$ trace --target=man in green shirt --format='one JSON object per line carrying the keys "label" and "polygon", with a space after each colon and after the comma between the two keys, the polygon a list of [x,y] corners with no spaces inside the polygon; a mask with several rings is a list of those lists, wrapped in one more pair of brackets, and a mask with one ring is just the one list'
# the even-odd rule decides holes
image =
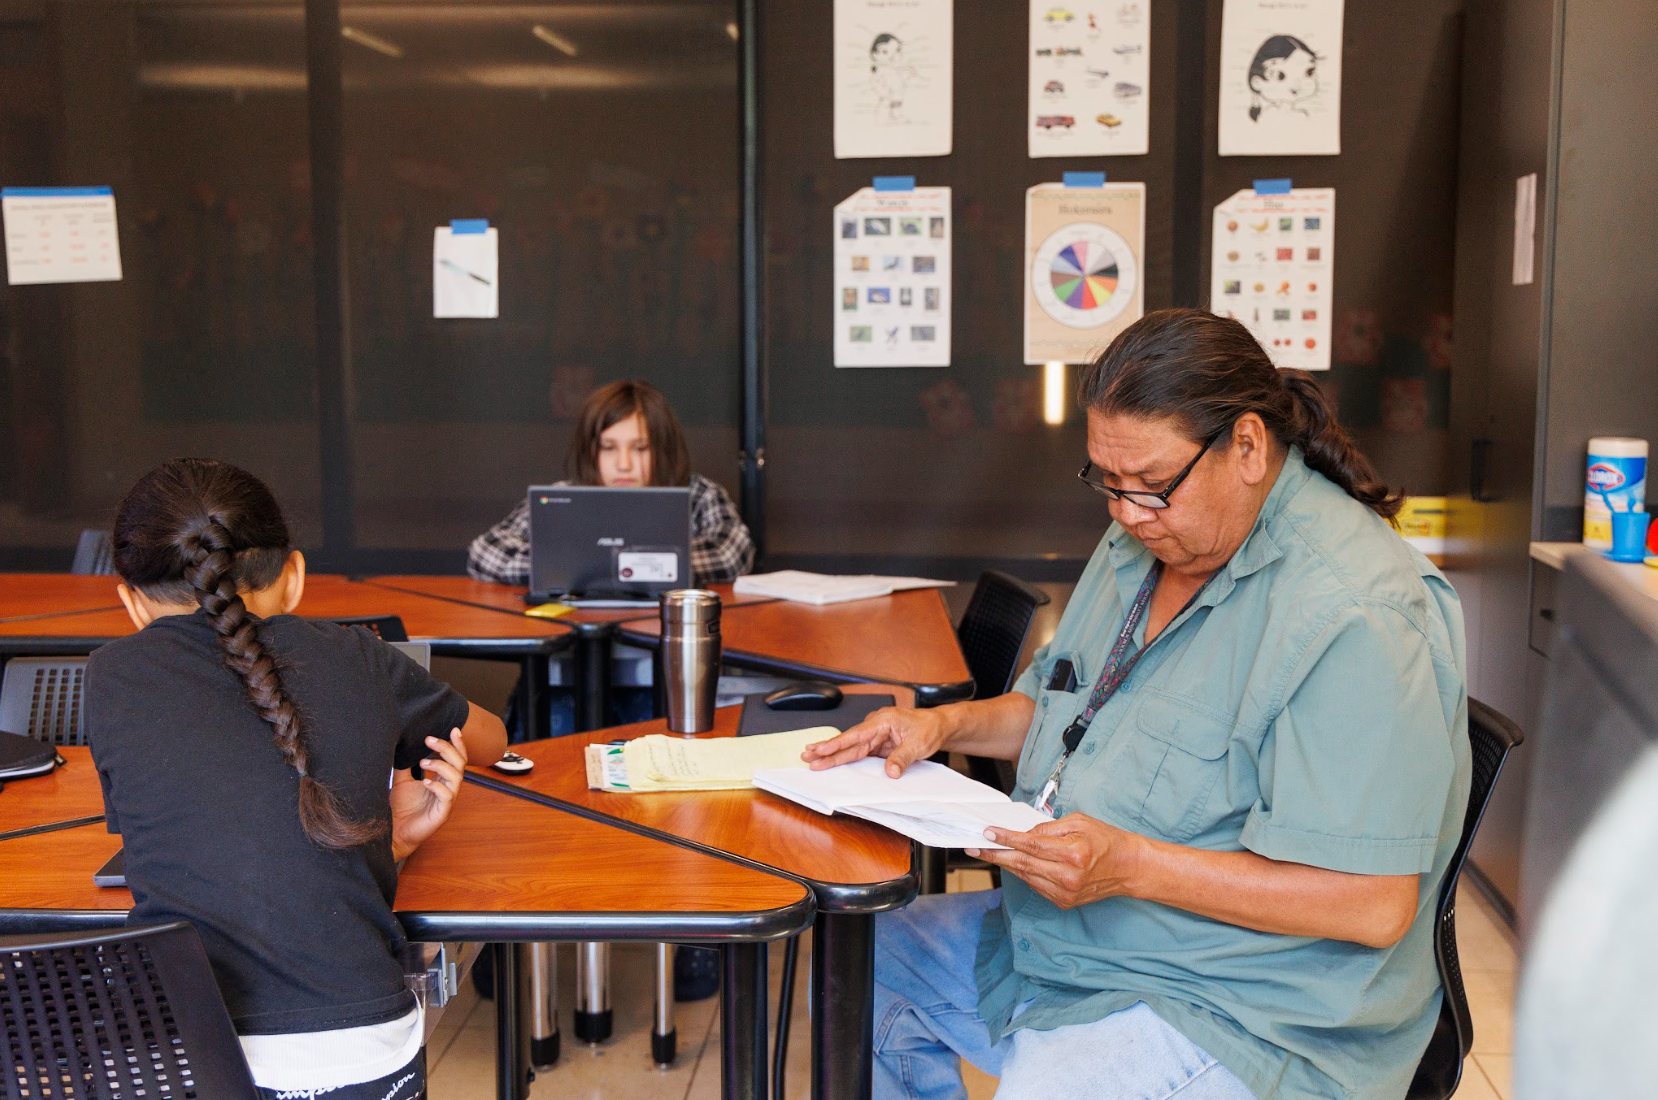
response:
{"label": "man in green shirt", "polygon": [[1402,1100],[1433,1028],[1441,996],[1432,950],[1434,900],[1460,835],[1470,779],[1462,624],[1457,598],[1443,577],[1387,524],[1400,505],[1341,430],[1310,377],[1277,370],[1241,324],[1198,311],[1162,311],[1131,325],[1090,369],[1079,394],[1088,419],[1087,483],[1110,498],[1114,522],[1083,574],[1056,633],[1007,695],[925,711],[887,710],[807,754],[815,768],[883,754],[891,774],[942,749],[1019,760],[1017,798],[1052,811],[1055,821],[1023,834],[990,829],[982,856],[1005,870],[1001,892],[926,898],[877,922],[876,1098],[961,1097],[958,1057],[1002,1078],[1002,1098],[1110,1100],[1180,1095],[1181,1100]]}

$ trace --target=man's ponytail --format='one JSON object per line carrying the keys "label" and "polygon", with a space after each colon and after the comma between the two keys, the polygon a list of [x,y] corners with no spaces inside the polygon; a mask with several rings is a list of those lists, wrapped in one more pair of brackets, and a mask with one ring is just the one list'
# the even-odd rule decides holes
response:
{"label": "man's ponytail", "polygon": [[304,720],[284,687],[280,667],[259,638],[259,621],[249,612],[239,592],[267,587],[277,581],[290,550],[288,530],[274,498],[260,480],[235,466],[206,460],[180,459],[144,474],[120,505],[113,536],[116,569],[126,583],[157,599],[180,603],[193,598],[204,609],[216,633],[226,666],[240,678],[250,702],[273,731],[275,744],[287,764],[299,773],[299,812],[302,828],[314,843],[329,849],[353,848],[385,832],[384,821],[353,822],[332,790],[312,776]]}
{"label": "man's ponytail", "polygon": [[1403,506],[1403,491],[1391,491],[1381,480],[1374,466],[1336,421],[1326,398],[1311,376],[1302,371],[1285,369],[1278,374],[1291,400],[1290,426],[1285,441],[1301,447],[1307,464],[1383,517],[1392,520]]}

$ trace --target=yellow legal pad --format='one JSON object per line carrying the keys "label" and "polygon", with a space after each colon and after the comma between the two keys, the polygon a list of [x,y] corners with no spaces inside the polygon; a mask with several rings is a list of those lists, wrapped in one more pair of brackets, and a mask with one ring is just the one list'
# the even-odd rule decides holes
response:
{"label": "yellow legal pad", "polygon": [[749,737],[723,737],[703,739],[656,734],[642,736],[619,745],[593,744],[586,747],[584,760],[590,789],[634,793],[674,791],[745,789],[752,786],[754,773],[761,769],[806,767],[800,756],[807,745],[835,737],[841,732],[832,726],[817,727]]}

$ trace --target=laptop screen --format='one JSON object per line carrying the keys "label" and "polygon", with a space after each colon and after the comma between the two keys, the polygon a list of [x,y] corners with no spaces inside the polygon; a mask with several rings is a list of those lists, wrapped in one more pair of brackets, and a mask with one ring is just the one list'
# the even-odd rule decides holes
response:
{"label": "laptop screen", "polygon": [[650,599],[669,589],[690,586],[690,492],[688,488],[613,488],[578,486],[533,486],[528,490],[531,545],[531,599],[565,597],[632,597]]}

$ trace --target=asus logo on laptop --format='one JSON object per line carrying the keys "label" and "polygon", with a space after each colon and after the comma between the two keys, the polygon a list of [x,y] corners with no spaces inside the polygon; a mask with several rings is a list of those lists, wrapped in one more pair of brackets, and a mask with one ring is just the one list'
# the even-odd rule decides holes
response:
{"label": "asus logo on laptop", "polygon": [[598,539],[596,545],[604,547],[620,547],[625,545],[625,540],[621,538],[611,537],[602,537]]}

